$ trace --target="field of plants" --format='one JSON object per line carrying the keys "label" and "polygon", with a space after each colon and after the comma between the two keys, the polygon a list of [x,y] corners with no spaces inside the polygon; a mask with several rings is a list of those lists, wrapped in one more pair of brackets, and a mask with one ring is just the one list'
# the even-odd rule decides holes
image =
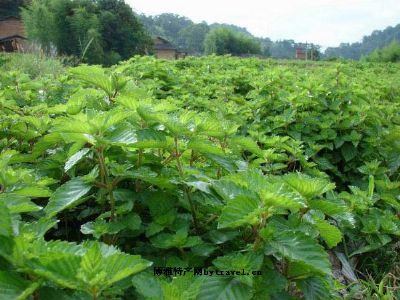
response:
{"label": "field of plants", "polygon": [[84,65],[54,73],[28,74],[23,68],[11,69],[0,65],[0,299],[70,300],[75,299],[233,300],[302,299],[397,299],[400,294],[400,65],[345,62],[295,62],[210,56],[172,61],[163,61],[148,57],[137,57],[108,69]]}

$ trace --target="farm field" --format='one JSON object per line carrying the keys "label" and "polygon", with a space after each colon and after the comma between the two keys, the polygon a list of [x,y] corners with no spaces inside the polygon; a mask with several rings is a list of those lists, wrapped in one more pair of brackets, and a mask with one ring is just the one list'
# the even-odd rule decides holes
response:
{"label": "farm field", "polygon": [[400,65],[350,62],[307,62],[249,59],[214,56],[167,61],[138,56],[110,68],[83,65],[64,69],[60,72],[27,74],[0,66],[0,299],[166,299],[238,299],[395,299],[400,297]]}

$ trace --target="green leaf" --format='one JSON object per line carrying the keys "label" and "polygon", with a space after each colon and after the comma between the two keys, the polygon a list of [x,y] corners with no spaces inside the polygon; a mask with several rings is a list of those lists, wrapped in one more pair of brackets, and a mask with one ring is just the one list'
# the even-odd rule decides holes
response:
{"label": "green leaf", "polygon": [[138,293],[139,293],[147,299],[153,299],[155,300],[162,299],[162,294],[163,294],[161,286],[159,281],[155,278],[153,274],[151,274],[143,272],[134,276],[132,279],[132,282]]}
{"label": "green leaf", "polygon": [[232,145],[240,147],[242,150],[246,150],[251,152],[262,158],[264,156],[262,151],[259,147],[255,141],[248,137],[241,136],[237,136],[237,137],[232,138]]}
{"label": "green leaf", "polygon": [[331,289],[328,284],[323,278],[317,277],[311,277],[309,278],[297,281],[297,284],[301,291],[303,292],[305,300],[325,300],[333,299],[332,295],[331,294]]}
{"label": "green leaf", "polygon": [[253,225],[259,221],[259,217],[267,208],[262,206],[262,201],[257,197],[252,197],[238,196],[233,199],[229,201],[223,209],[221,214],[218,220],[218,229],[227,228],[233,228],[248,224]]}
{"label": "green leaf", "polygon": [[0,271],[0,299],[22,299],[19,297],[24,294],[25,290],[29,288],[31,282],[22,278],[18,273],[10,271]]}
{"label": "green leaf", "polygon": [[83,65],[78,67],[77,67],[70,70],[71,74],[72,74],[77,78],[87,83],[89,83],[103,90],[107,95],[111,95],[113,91],[113,82],[109,76],[105,75],[104,71],[101,67],[97,66],[87,66]]}
{"label": "green leaf", "polygon": [[202,154],[213,154],[219,156],[224,156],[224,152],[218,147],[212,143],[207,140],[193,139],[195,140],[191,140],[187,146],[188,149],[191,149]]}
{"label": "green leaf", "polygon": [[181,276],[173,278],[172,281],[168,282],[162,281],[161,283],[163,295],[163,299],[168,300],[194,300],[198,299],[198,295],[204,278],[199,277],[195,277],[188,275],[184,275],[186,276]]}
{"label": "green leaf", "polygon": [[66,172],[72,168],[75,165],[84,157],[86,156],[86,154],[91,150],[88,148],[84,148],[73,155],[69,158],[65,164],[64,169],[65,173]]}
{"label": "green leaf", "polygon": [[13,235],[12,221],[11,216],[9,210],[5,204],[4,205],[3,201],[0,201],[0,237],[1,235],[4,236],[9,237]]}
{"label": "green leaf", "polygon": [[345,143],[340,149],[343,156],[346,162],[348,162],[357,156],[357,149],[352,145],[354,144],[349,143]]}
{"label": "green leaf", "polygon": [[132,126],[129,125],[131,124],[120,124],[120,125],[114,128],[110,131],[109,131],[105,137],[106,140],[111,143],[116,145],[127,146],[134,144],[138,141],[136,133]]}
{"label": "green leaf", "polygon": [[6,203],[5,204],[11,214],[18,213],[23,213],[40,211],[42,208],[31,201],[28,197],[16,195],[12,193],[7,193],[3,194],[0,194],[0,202]]}
{"label": "green leaf", "polygon": [[329,261],[328,254],[325,252],[323,247],[314,239],[298,231],[286,231],[282,232],[276,232],[273,239],[269,241],[269,245],[284,257],[291,261],[303,263],[315,271],[322,274],[331,274],[331,265]]}
{"label": "green leaf", "polygon": [[243,283],[236,278],[219,276],[212,276],[206,278],[201,286],[201,290],[197,299],[200,300],[225,300],[227,299],[232,300],[247,300],[251,299],[252,295],[252,291],[251,287]]}
{"label": "green leaf", "polygon": [[89,184],[84,182],[80,177],[76,177],[58,188],[52,196],[50,197],[48,205],[44,209],[46,213],[50,218],[54,216],[61,211],[79,204],[79,200],[90,191],[91,187]]}
{"label": "green leaf", "polygon": [[311,199],[321,195],[335,188],[335,184],[331,183],[327,180],[322,178],[313,178],[307,175],[300,173],[290,173],[290,174],[283,176],[284,181],[302,195],[308,199]]}
{"label": "green leaf", "polygon": [[299,193],[288,188],[285,184],[276,183],[274,184],[270,184],[263,188],[260,192],[260,196],[265,206],[272,206],[279,209],[283,208],[288,209],[294,212],[302,208],[306,207],[305,200]]}
{"label": "green leaf", "polygon": [[315,226],[316,226],[321,236],[325,241],[330,249],[336,246],[342,239],[342,234],[341,232],[336,226],[332,225],[325,220],[316,220],[315,222]]}
{"label": "green leaf", "polygon": [[51,194],[48,188],[37,186],[29,186],[27,187],[26,187],[13,191],[13,194],[17,195],[30,197],[34,198],[49,197]]}
{"label": "green leaf", "polygon": [[80,284],[76,277],[80,266],[81,258],[72,254],[56,255],[51,255],[51,252],[49,252],[47,257],[43,257],[28,262],[28,267],[29,266],[35,270],[35,273],[64,287],[72,289],[80,289]]}
{"label": "green leaf", "polygon": [[190,248],[199,244],[202,242],[200,238],[196,236],[188,237],[187,229],[183,228],[179,230],[174,234],[166,233],[159,234],[151,239],[151,243],[158,248],[167,249],[175,247],[178,248]]}

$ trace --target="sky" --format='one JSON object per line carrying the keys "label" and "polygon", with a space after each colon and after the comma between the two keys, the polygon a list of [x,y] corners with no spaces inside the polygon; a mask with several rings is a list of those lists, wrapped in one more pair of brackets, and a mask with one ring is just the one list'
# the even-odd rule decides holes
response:
{"label": "sky", "polygon": [[143,13],[147,15],[155,15],[163,13],[173,13],[185,16],[197,23],[203,21],[210,23],[228,23],[247,28],[253,35],[260,37],[268,37],[273,40],[290,39],[300,42],[311,42],[320,45],[324,48],[331,46],[337,46],[343,42],[356,42],[361,40],[364,35],[368,35],[377,29],[381,30],[400,23],[400,0],[249,0],[243,1],[235,0],[126,0],[137,13]]}

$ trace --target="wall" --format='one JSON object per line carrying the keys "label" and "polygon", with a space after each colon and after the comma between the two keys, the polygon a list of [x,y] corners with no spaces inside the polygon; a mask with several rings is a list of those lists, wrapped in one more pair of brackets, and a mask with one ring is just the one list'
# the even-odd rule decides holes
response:
{"label": "wall", "polygon": [[171,50],[167,49],[169,50],[156,50],[156,54],[157,58],[164,59],[176,59],[176,56],[177,54],[175,50]]}
{"label": "wall", "polygon": [[0,21],[0,38],[15,35],[25,36],[25,34],[22,21],[21,20],[13,19],[5,19],[7,20]]}

